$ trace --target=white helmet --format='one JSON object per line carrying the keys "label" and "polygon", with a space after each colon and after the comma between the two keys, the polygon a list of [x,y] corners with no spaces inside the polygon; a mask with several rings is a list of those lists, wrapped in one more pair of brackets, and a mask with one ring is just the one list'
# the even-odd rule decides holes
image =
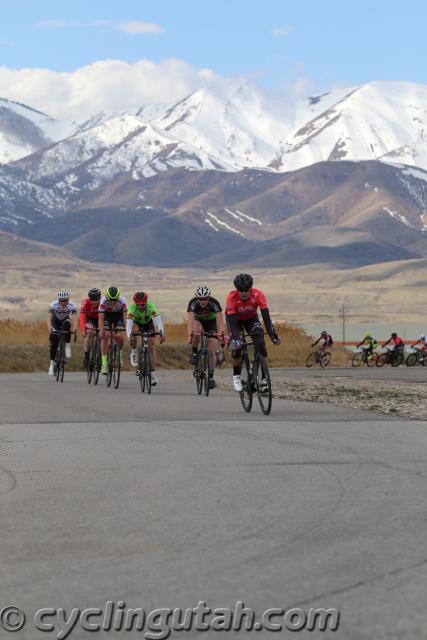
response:
{"label": "white helmet", "polygon": [[59,290],[57,296],[59,301],[60,300],[68,300],[70,296],[69,297],[69,292],[66,290]]}
{"label": "white helmet", "polygon": [[425,339],[425,334],[421,333],[423,334],[420,334],[419,339],[422,340],[420,339]]}
{"label": "white helmet", "polygon": [[211,289],[206,285],[202,285],[198,287],[197,288],[195,292],[196,297],[203,298],[209,297],[211,294]]}

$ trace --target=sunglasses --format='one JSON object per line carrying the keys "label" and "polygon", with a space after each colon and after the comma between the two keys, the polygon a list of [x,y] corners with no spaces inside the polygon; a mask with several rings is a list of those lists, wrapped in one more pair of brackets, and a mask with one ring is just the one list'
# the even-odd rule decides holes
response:
{"label": "sunglasses", "polygon": [[202,302],[208,301],[209,299],[209,297],[198,297],[198,300]]}

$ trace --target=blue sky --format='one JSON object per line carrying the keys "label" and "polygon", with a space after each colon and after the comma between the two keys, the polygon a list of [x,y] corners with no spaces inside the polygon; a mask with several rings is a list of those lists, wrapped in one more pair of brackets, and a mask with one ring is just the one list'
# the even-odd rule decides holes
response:
{"label": "blue sky", "polygon": [[[281,91],[323,90],[332,86],[360,84],[375,79],[395,79],[427,83],[426,3],[375,0],[371,2],[320,1],[252,0],[158,0],[154,2],[123,0],[118,1],[80,0],[61,2],[50,0],[0,0],[1,17],[0,32],[0,65],[9,68],[35,67],[69,72],[98,60],[113,59],[135,62],[143,58],[158,62],[170,58],[178,58],[195,67],[206,67],[221,75],[246,75],[268,88]],[[148,34],[140,23],[152,25]]]}

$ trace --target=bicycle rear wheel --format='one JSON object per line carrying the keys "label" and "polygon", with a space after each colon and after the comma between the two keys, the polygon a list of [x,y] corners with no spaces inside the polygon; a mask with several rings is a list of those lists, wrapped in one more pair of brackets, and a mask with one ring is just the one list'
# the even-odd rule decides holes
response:
{"label": "bicycle rear wheel", "polygon": [[253,399],[252,382],[252,378],[250,370],[250,363],[248,353],[244,353],[242,360],[242,365],[241,380],[243,389],[239,393],[240,398],[242,406],[245,412],[250,412],[252,407]]}
{"label": "bicycle rear wheel", "polygon": [[254,366],[254,379],[257,391],[258,399],[261,409],[264,415],[270,415],[272,404],[272,392],[270,376],[268,366],[265,357],[259,356],[256,359]]}
{"label": "bicycle rear wheel", "polygon": [[358,367],[362,364],[364,355],[363,352],[356,352],[353,357],[352,360],[352,367]]}
{"label": "bicycle rear wheel", "polygon": [[316,362],[316,352],[311,352],[313,353],[310,353],[306,360],[305,365],[309,368],[313,366]]}
{"label": "bicycle rear wheel", "polygon": [[114,345],[113,366],[113,373],[114,389],[118,389],[120,383],[121,361],[121,356],[120,351],[117,346],[118,345]]}
{"label": "bicycle rear wheel", "polygon": [[209,395],[210,387],[211,370],[210,357],[209,351],[206,348],[203,355],[204,364],[203,371],[203,382],[204,392],[207,397]]}
{"label": "bicycle rear wheel", "polygon": [[396,352],[391,359],[391,366],[393,367],[397,367],[401,365],[403,361],[403,354],[400,350],[399,352]]}

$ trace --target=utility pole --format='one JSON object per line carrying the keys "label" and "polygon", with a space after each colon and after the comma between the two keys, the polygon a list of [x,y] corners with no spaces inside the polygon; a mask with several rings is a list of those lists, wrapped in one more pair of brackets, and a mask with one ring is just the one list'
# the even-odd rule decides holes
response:
{"label": "utility pole", "polygon": [[342,341],[345,346],[346,338],[346,317],[347,309],[345,305],[343,304],[341,308],[341,313],[340,313],[342,320]]}

